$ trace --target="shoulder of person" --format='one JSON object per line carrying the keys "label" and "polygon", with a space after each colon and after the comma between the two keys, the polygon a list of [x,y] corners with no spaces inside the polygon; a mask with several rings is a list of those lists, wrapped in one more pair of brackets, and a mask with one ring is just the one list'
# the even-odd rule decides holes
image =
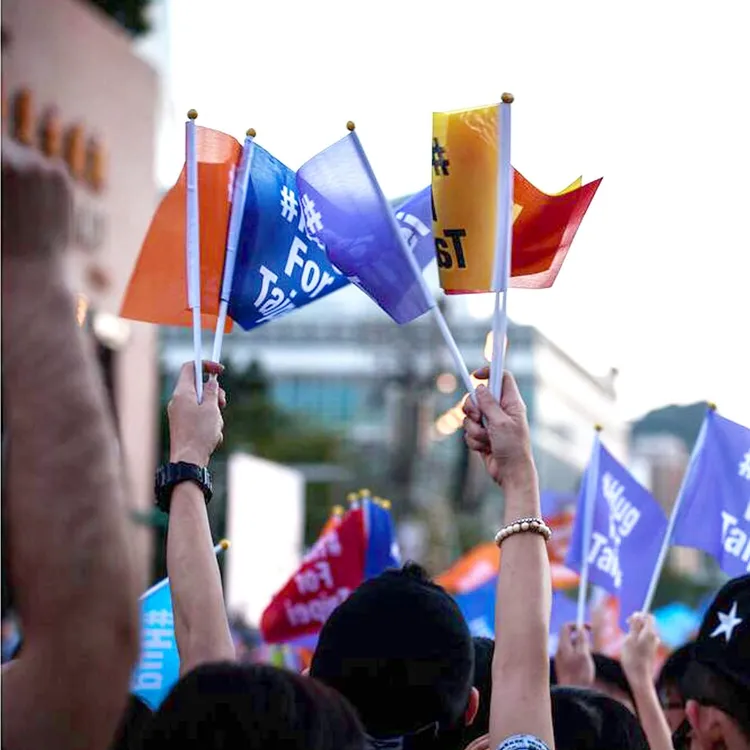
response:
{"label": "shoulder of person", "polygon": [[536,737],[529,735],[515,735],[506,739],[496,750],[549,750],[548,746]]}

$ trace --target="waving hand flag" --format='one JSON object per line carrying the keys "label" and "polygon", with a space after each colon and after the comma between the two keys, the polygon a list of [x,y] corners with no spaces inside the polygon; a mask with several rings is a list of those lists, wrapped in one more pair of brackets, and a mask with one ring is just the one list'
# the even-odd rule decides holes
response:
{"label": "waving hand flag", "polygon": [[734,577],[750,573],[750,430],[709,410],[693,454],[680,496],[672,539],[673,544],[700,549],[712,555],[718,562],[725,573]]}
{"label": "waving hand flag", "polygon": [[[667,519],[658,503],[606,449],[602,444],[598,442],[598,456],[593,456],[588,472],[594,467],[596,474],[593,478],[595,484],[592,534],[587,544],[590,582],[620,598],[620,620],[625,628],[628,616],[642,608],[667,525]],[[584,509],[588,475],[582,483],[575,524],[566,563],[568,567],[578,572],[582,571],[585,514]]]}
{"label": "waving hand flag", "polygon": [[[164,325],[192,326],[192,313],[188,306],[185,256],[186,234],[186,171],[184,167],[177,182],[163,198],[152,220],[126,291],[120,314],[124,318]],[[235,170],[242,150],[240,144],[227,134],[204,127],[196,127],[196,146],[198,166],[199,200],[201,307],[203,328],[212,328],[216,325]]]}
{"label": "waving hand flag", "polygon": [[349,134],[310,160],[299,169],[297,178],[302,201],[308,201],[316,206],[316,235],[326,246],[329,258],[351,281],[369,296],[399,324],[410,322],[434,307],[434,299],[427,294],[424,283],[404,250],[391,209],[384,202],[381,190],[362,151],[352,125]]}
{"label": "waving hand flag", "polygon": [[[497,233],[498,105],[433,114],[432,163],[433,167],[434,233],[441,284],[446,293],[461,293],[499,291],[493,272]],[[514,171],[511,287],[542,288],[551,286],[601,180],[582,186],[575,184],[559,195],[547,195],[536,189],[518,173]]]}

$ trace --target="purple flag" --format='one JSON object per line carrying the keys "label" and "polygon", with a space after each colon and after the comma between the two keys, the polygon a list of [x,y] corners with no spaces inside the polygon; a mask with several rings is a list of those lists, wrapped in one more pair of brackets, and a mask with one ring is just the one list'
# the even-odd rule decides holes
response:
{"label": "purple flag", "polygon": [[724,572],[733,577],[747,574],[750,569],[750,430],[711,411],[707,415],[692,456],[680,497],[672,539],[673,544],[700,549],[712,555],[718,562]]}
{"label": "purple flag", "polygon": [[[329,261],[369,296],[399,324],[408,323],[431,309],[435,303],[422,278],[419,265],[411,255],[394,215],[375,178],[355,132],[351,133],[308,161],[297,172],[298,191],[302,198],[315,204],[316,235],[326,247]],[[414,226],[414,246],[418,245],[422,227]],[[415,199],[425,199],[421,192]]]}
{"label": "purple flag", "polygon": [[[589,581],[620,598],[620,625],[627,630],[627,618],[634,612],[642,609],[667,526],[665,514],[657,502],[607,450],[598,442],[598,455],[594,454],[590,465],[596,473],[592,532],[588,547]],[[578,572],[582,571],[586,487],[589,476],[585,476],[582,485],[571,543],[566,562],[566,566]]]}

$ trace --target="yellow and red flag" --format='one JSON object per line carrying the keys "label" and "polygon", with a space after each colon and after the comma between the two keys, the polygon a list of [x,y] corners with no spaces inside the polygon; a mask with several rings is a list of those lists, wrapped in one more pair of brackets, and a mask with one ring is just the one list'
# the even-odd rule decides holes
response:
{"label": "yellow and red flag", "polygon": [[[186,171],[184,167],[177,182],[163,198],[153,217],[124,297],[120,315],[125,318],[164,325],[192,326],[192,313],[188,306],[185,254],[186,236]],[[238,141],[225,133],[204,127],[196,127],[199,194],[200,264],[202,327],[212,329],[216,326],[231,204],[231,195],[236,167],[240,159],[242,148]],[[226,330],[231,330],[232,322],[228,321]]]}
{"label": "yellow and red flag", "polygon": [[[500,291],[493,282],[494,261],[497,243],[498,149],[498,104],[474,109],[434,114],[432,156],[433,227],[441,287],[449,294]],[[513,187],[511,287],[544,288],[552,285],[601,179],[582,186],[578,180],[557,196],[543,193],[514,170]]]}

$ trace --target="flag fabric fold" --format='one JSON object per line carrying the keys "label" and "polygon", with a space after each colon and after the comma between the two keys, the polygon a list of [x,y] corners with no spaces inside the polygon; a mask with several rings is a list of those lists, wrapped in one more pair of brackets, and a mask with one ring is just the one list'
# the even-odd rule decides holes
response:
{"label": "flag fabric fold", "polygon": [[393,219],[385,211],[393,211],[384,201],[380,187],[374,178],[354,132],[352,132],[310,160],[298,170],[297,181],[302,202],[315,206],[315,234],[327,248],[329,259],[349,280],[363,291],[399,324],[407,323],[427,312],[435,302],[425,294],[423,282],[416,277],[400,237],[394,231]]}
{"label": "flag fabric fold", "polygon": [[734,577],[748,574],[750,570],[750,429],[723,417],[711,410],[707,415],[692,457],[681,493],[680,503],[671,540],[672,544],[700,549],[713,556],[726,574]]}
{"label": "flag fabric fold", "polygon": [[[626,629],[628,616],[642,608],[667,526],[666,516],[657,502],[613,456],[599,443],[598,463],[592,456],[592,464],[598,467],[595,486],[592,535],[588,543],[589,582],[620,598],[620,624]],[[567,567],[581,573],[583,562],[584,522],[584,507],[589,469],[582,483],[575,523],[566,562]]]}
{"label": "flag fabric fold", "polygon": [[[163,325],[190,327],[193,323],[187,297],[187,273],[185,260],[186,232],[186,171],[184,166],[178,180],[163,198],[152,219],[123,299],[120,315],[124,318]],[[197,126],[196,134],[199,192],[200,262],[202,327],[212,329],[216,326],[235,171],[243,149],[236,139],[220,131]],[[226,328],[231,330],[231,321]]]}

